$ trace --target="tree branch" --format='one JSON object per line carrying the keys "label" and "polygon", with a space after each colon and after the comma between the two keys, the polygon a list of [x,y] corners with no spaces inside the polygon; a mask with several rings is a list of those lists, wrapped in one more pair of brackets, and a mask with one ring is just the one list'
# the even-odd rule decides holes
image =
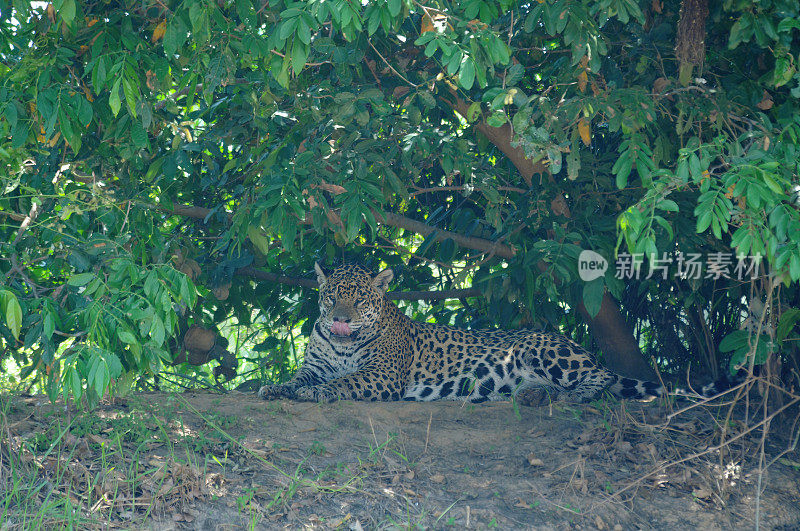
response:
{"label": "tree branch", "polygon": [[[476,129],[488,138],[490,142],[506,155],[522,176],[528,186],[532,184],[533,175],[547,173],[547,167],[541,161],[535,162],[527,157],[524,150],[521,146],[512,146],[514,134],[511,124],[507,122],[500,127],[493,127],[480,119],[475,125]],[[452,100],[446,98],[442,98],[451,108],[463,117],[467,118],[469,105],[456,94],[451,91]]]}
{"label": "tree branch", "polygon": [[2,215],[6,216],[15,221],[21,222],[25,220],[27,216],[20,214],[18,214],[14,212],[10,212],[2,210],[0,210],[0,215]]}
{"label": "tree branch", "polygon": [[319,286],[316,281],[311,279],[288,277],[265,271],[251,267],[245,267],[237,270],[236,274],[240,276],[247,276],[255,278],[259,280],[270,282],[303,287],[308,288],[315,289]]}
{"label": "tree branch", "polygon": [[393,213],[381,213],[373,211],[377,219],[384,222],[386,225],[405,229],[426,236],[436,232],[435,241],[442,241],[447,239],[451,239],[457,244],[462,247],[494,254],[503,258],[510,259],[515,256],[516,252],[513,248],[505,244],[480,238],[466,236],[454,232],[436,228],[421,222]]}
{"label": "tree branch", "polygon": [[[503,258],[510,259],[514,257],[517,252],[511,246],[490,240],[462,235],[454,232],[436,228],[419,221],[393,213],[381,213],[373,210],[376,219],[388,226],[405,229],[426,236],[436,232],[435,241],[440,241],[451,239],[460,246],[466,248],[493,254]],[[208,208],[190,205],[181,205],[177,204],[172,206],[160,205],[146,205],[152,208],[164,212],[197,219],[204,219],[213,211]]]}
{"label": "tree branch", "polygon": [[[394,300],[438,300],[455,299],[469,297],[477,297],[482,295],[478,289],[471,288],[469,289],[458,289],[431,291],[405,291],[387,292],[387,298]],[[237,270],[236,274],[240,276],[246,276],[265,281],[314,289],[318,288],[318,283],[314,280],[310,279],[290,277],[279,275],[251,267],[246,267]]]}
{"label": "tree branch", "polygon": [[[401,228],[427,236],[436,231],[435,241],[451,239],[460,246],[471,249],[493,254],[508,259],[515,257],[515,250],[510,246],[497,242],[480,238],[465,236],[461,234],[435,228],[418,221],[392,213],[384,213],[374,212],[377,218],[386,225]],[[387,297],[396,300],[441,300],[481,296],[481,292],[475,288],[438,291],[422,291],[390,292]],[[317,282],[311,279],[288,277],[250,267],[245,267],[236,271],[237,275],[250,277],[269,282],[273,282],[310,288],[318,288]],[[177,204],[172,206],[154,205],[148,205],[154,209],[168,213],[196,219],[204,219],[213,211],[207,208],[191,205],[181,205]]]}

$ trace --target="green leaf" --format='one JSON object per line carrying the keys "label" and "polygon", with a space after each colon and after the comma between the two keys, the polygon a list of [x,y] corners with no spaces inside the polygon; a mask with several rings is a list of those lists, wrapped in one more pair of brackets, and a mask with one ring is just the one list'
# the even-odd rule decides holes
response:
{"label": "green leaf", "polygon": [[427,57],[433,57],[438,49],[439,47],[439,39],[432,39],[426,46],[424,52]]}
{"label": "green leaf", "polygon": [[6,324],[11,331],[15,339],[19,341],[19,335],[21,330],[22,318],[22,310],[18,300],[15,294],[8,290],[0,290],[0,303],[2,303],[2,309],[5,314]]}
{"label": "green leaf", "polygon": [[18,111],[15,100],[7,103],[4,109],[3,114],[12,129],[16,126],[19,118]]}
{"label": "green leaf", "polygon": [[93,110],[91,105],[84,97],[78,97],[78,118],[79,122],[84,128],[89,126],[93,118]]}
{"label": "green leaf", "polygon": [[781,314],[778,325],[776,329],[776,338],[779,342],[785,340],[793,330],[797,322],[800,321],[800,309],[793,308],[789,308]]}
{"label": "green leaf", "polygon": [[660,216],[654,216],[653,219],[668,233],[670,242],[674,239],[674,232],[671,225],[665,219]]}
{"label": "green leaf", "polygon": [[563,163],[561,150],[560,150],[555,147],[551,147],[546,150],[548,158],[550,162],[550,170],[553,175],[557,174],[561,171],[562,163]]}
{"label": "green leaf", "polygon": [[309,46],[297,39],[293,41],[292,50],[292,68],[295,75],[298,75],[304,67],[309,53]]}
{"label": "green leaf", "polygon": [[777,27],[777,32],[790,32],[792,28],[800,30],[800,19],[790,17],[786,17],[781,20]]}
{"label": "green leaf", "polygon": [[117,330],[117,334],[120,340],[121,341],[126,344],[134,344],[138,342],[132,332],[126,329],[119,327]]}
{"label": "green leaf", "polygon": [[792,279],[796,281],[800,279],[800,255],[795,253],[791,255],[789,262],[789,272]]}
{"label": "green leaf", "polygon": [[278,36],[282,41],[287,39],[294,34],[298,23],[298,17],[294,17],[283,22],[278,32]]}
{"label": "green leaf", "polygon": [[701,166],[699,158],[696,153],[692,153],[689,157],[688,162],[690,174],[695,182],[699,181],[702,177],[703,172]]}
{"label": "green leaf", "polygon": [[582,297],[583,303],[590,317],[594,318],[600,311],[605,290],[605,284],[604,277],[600,277],[584,284]]}
{"label": "green leaf", "polygon": [[188,29],[179,16],[173,16],[168,22],[165,34],[163,40],[163,45],[165,53],[169,56],[175,55],[179,49],[185,42],[188,36]]}
{"label": "green leaf", "polygon": [[83,391],[83,387],[81,383],[81,379],[75,367],[73,365],[67,372],[67,377],[69,382],[68,387],[72,393],[74,399],[77,400],[82,396]]}
{"label": "green leaf", "polygon": [[377,9],[372,9],[369,15],[367,29],[369,37],[373,35],[381,24],[381,15],[383,12],[383,10]]}
{"label": "green leaf", "polygon": [[122,81],[124,95],[129,112],[133,118],[137,118],[136,105],[138,98],[138,87],[130,80],[125,76]]}
{"label": "green leaf", "polygon": [[436,32],[430,31],[424,33],[413,42],[417,46],[421,46],[428,43],[436,37]]}
{"label": "green leaf", "polygon": [[676,202],[672,200],[667,199],[663,199],[657,203],[656,207],[662,210],[673,212],[678,212],[679,208]]}
{"label": "green leaf", "polygon": [[475,78],[475,64],[472,58],[466,55],[462,60],[461,66],[459,72],[459,84],[463,89],[468,90],[472,88]]}
{"label": "green leaf", "polygon": [[306,45],[309,45],[311,41],[311,32],[310,28],[306,22],[301,18],[299,18],[297,28],[297,32],[296,34],[300,41]]}
{"label": "green leaf", "polygon": [[44,315],[43,320],[43,337],[50,339],[55,331],[55,319],[52,312],[47,309],[43,311]]}
{"label": "green leaf", "polygon": [[163,320],[157,315],[153,315],[153,318],[150,331],[149,332],[150,336],[155,343],[160,346],[164,343],[165,335],[165,328]]}
{"label": "green leaf", "polygon": [[189,9],[189,17],[195,39],[204,40],[204,36],[207,35],[208,29],[208,14],[203,2],[197,1],[192,3]]}
{"label": "green leaf", "polygon": [[[513,128],[516,133],[524,133],[532,124],[531,118],[533,112],[533,108],[531,105],[527,105],[522,108],[513,116],[512,121]],[[573,149],[575,150],[579,149],[576,144]]]}
{"label": "green leaf", "polygon": [[389,0],[388,3],[389,12],[392,17],[397,17],[400,13],[402,6],[402,0]]}
{"label": "green leaf", "polygon": [[720,343],[719,350],[723,352],[729,352],[743,348],[748,348],[748,332],[743,330],[737,330],[727,335]]}
{"label": "green leaf", "polygon": [[247,234],[254,246],[261,254],[266,255],[269,253],[270,244],[270,240],[261,228],[256,226],[251,225],[248,228]]}
{"label": "green leaf", "polygon": [[508,70],[506,77],[506,86],[511,87],[518,84],[522,79],[524,75],[525,71],[524,67],[521,63],[517,63],[512,65]]}
{"label": "green leaf", "polygon": [[121,108],[120,89],[122,78],[118,77],[113,86],[110,93],[109,98],[109,105],[115,118],[117,116]]}
{"label": "green leaf", "polygon": [[473,123],[480,117],[481,111],[481,102],[473,102],[469,107],[467,111],[467,115],[466,118],[468,123]]}
{"label": "green leaf", "polygon": [[752,29],[746,21],[746,20],[743,16],[732,25],[730,32],[728,47],[729,49],[733,50],[743,41],[749,40],[750,35],[752,35]]}
{"label": "green leaf", "polygon": [[426,109],[430,109],[436,106],[436,102],[431,92],[425,90],[417,92],[417,96],[420,101]]}
{"label": "green leaf", "polygon": [[75,18],[76,12],[76,5],[75,0],[63,0],[63,1],[59,10],[59,15],[64,21],[67,25],[71,26]]}
{"label": "green leaf", "polygon": [[710,225],[712,220],[713,214],[712,210],[707,210],[702,213],[697,219],[696,226],[696,233],[700,234],[706,231]]}
{"label": "green leaf", "polygon": [[104,361],[100,361],[97,365],[94,375],[94,379],[89,383],[93,384],[94,390],[98,396],[103,396],[110,381],[110,377],[108,367]]}
{"label": "green leaf", "polygon": [[421,245],[417,248],[416,253],[420,256],[424,256],[427,251],[432,245],[436,240],[439,234],[439,230],[435,230],[428,234],[424,239]]}
{"label": "green leaf", "polygon": [[718,218],[712,215],[711,222],[711,226],[712,232],[717,240],[721,239],[722,235],[722,228],[720,222]]}
{"label": "green leaf", "polygon": [[780,185],[768,174],[764,173],[762,176],[767,187],[776,194],[782,195],[783,191]]}
{"label": "green leaf", "polygon": [[502,112],[499,111],[492,114],[487,120],[487,124],[492,127],[500,127],[504,125],[507,121],[507,116]]}
{"label": "green leaf", "polygon": [[682,159],[678,164],[676,171],[676,176],[684,183],[688,183],[690,174],[689,173],[689,167],[687,159]]}
{"label": "green leaf", "polygon": [[776,60],[773,77],[773,83],[775,87],[781,87],[790,81],[795,73],[796,69],[792,55],[778,57]]}
{"label": "green leaf", "polygon": [[450,262],[454,257],[457,251],[457,247],[454,241],[450,238],[445,238],[440,244],[438,255],[439,260],[446,262]]}
{"label": "green leaf", "polygon": [[145,148],[148,144],[148,140],[147,133],[139,122],[134,122],[131,127],[131,138],[135,147],[140,148]]}
{"label": "green leaf", "polygon": [[136,371],[130,370],[121,374],[115,381],[114,392],[115,396],[124,397],[128,395],[132,389],[135,382],[138,377]]}
{"label": "green leaf", "polygon": [[384,171],[388,178],[393,190],[401,196],[406,201],[410,196],[408,190],[406,186],[397,175],[391,168],[386,167]]}
{"label": "green leaf", "polygon": [[72,276],[67,282],[68,285],[78,287],[84,286],[92,280],[96,278],[95,273],[80,273]]}
{"label": "green leaf", "polygon": [[621,155],[620,160],[621,160],[620,165],[616,174],[616,185],[618,189],[623,189],[627,186],[628,182],[628,178],[632,170],[633,160],[628,156],[623,159]]}
{"label": "green leaf", "polygon": [[64,106],[60,104],[58,113],[59,117],[59,123],[60,129],[65,139],[75,153],[77,154],[81,146],[81,136],[75,132],[69,117],[64,110]]}

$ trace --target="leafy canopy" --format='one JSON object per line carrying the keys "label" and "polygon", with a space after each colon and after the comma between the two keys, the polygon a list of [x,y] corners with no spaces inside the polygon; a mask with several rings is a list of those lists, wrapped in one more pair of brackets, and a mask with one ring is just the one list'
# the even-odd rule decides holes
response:
{"label": "leafy canopy", "polygon": [[[681,4],[671,0],[416,1],[412,0],[269,2],[250,0],[115,1],[55,0],[47,6],[15,0],[0,21],[0,156],[3,193],[0,203],[0,361],[11,357],[55,397],[59,392],[96,401],[113,381],[122,389],[151,377],[174,359],[187,326],[234,323],[254,332],[236,338],[235,350],[261,378],[283,363],[297,326],[315,313],[314,295],[289,282],[310,273],[314,260],[331,261],[346,252],[369,262],[401,266],[403,286],[424,289],[477,288],[468,304],[409,302],[414,315],[457,324],[574,327],[598,315],[607,292],[619,301],[630,322],[638,323],[662,366],[673,370],[694,359],[715,366],[714,344],[738,327],[743,295],[772,293],[784,281],[783,300],[796,305],[800,263],[800,217],[797,198],[800,167],[800,7],[794,0],[687,2],[700,10],[685,16],[696,24],[678,35]],[[645,254],[732,252],[763,256],[762,277],[749,284],[723,278],[617,279],[613,269],[588,284],[577,278],[577,258],[582,248],[598,251],[613,263],[620,252]],[[693,335],[698,312],[711,322],[712,344]],[[750,351],[739,338],[725,345],[739,364]],[[284,339],[261,343],[271,356],[247,348],[263,337],[263,328]],[[796,318],[783,317],[783,339],[790,338]],[[581,317],[563,311],[564,305],[586,308]],[[767,320],[775,326],[784,313],[774,311]],[[676,332],[663,332],[663,323],[678,323]]]}

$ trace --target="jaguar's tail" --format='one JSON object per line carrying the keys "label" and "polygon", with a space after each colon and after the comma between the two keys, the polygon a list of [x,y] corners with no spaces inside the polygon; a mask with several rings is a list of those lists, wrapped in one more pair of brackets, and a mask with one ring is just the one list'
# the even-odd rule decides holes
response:
{"label": "jaguar's tail", "polygon": [[665,394],[666,390],[661,384],[649,381],[636,379],[615,375],[616,379],[608,388],[612,393],[621,398],[630,399],[650,399],[659,397]]}
{"label": "jaguar's tail", "polygon": [[[692,398],[712,398],[725,393],[741,384],[747,380],[749,374],[747,369],[739,369],[734,375],[725,374],[719,378],[702,386],[699,391],[694,389],[680,387],[674,391],[677,396]],[[761,367],[757,365],[753,367],[753,376],[759,376]]]}

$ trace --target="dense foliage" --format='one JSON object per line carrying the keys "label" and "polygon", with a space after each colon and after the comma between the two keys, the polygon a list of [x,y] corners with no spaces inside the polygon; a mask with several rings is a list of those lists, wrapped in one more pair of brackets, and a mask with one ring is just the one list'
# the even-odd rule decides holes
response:
{"label": "dense foliage", "polygon": [[[800,7],[795,0],[683,0],[570,0],[352,1],[170,0],[165,1],[59,0],[42,5],[15,0],[0,20],[0,157],[3,192],[0,207],[0,363],[13,363],[55,397],[61,392],[94,401],[113,383],[120,392],[159,373],[164,366],[214,351],[222,375],[242,378],[283,377],[301,325],[317,312],[310,274],[315,260],[353,259],[396,267],[403,289],[454,290],[461,301],[426,303],[433,295],[419,293],[405,307],[416,317],[465,325],[540,326],[559,329],[590,346],[587,323],[610,363],[617,353],[608,335],[626,337],[670,373],[693,363],[712,373],[720,363],[783,362],[784,372],[797,369],[800,261]],[[581,249],[598,251],[611,265],[605,275],[586,283],[577,276]],[[226,327],[227,340],[211,335],[203,348],[188,345],[189,332]],[[684,258],[697,253],[706,265],[713,254],[718,268],[686,275]],[[757,271],[740,276],[733,254],[764,256]],[[642,275],[617,274],[614,264],[637,259],[643,253]],[[646,276],[655,264],[670,266],[665,274]]]}

